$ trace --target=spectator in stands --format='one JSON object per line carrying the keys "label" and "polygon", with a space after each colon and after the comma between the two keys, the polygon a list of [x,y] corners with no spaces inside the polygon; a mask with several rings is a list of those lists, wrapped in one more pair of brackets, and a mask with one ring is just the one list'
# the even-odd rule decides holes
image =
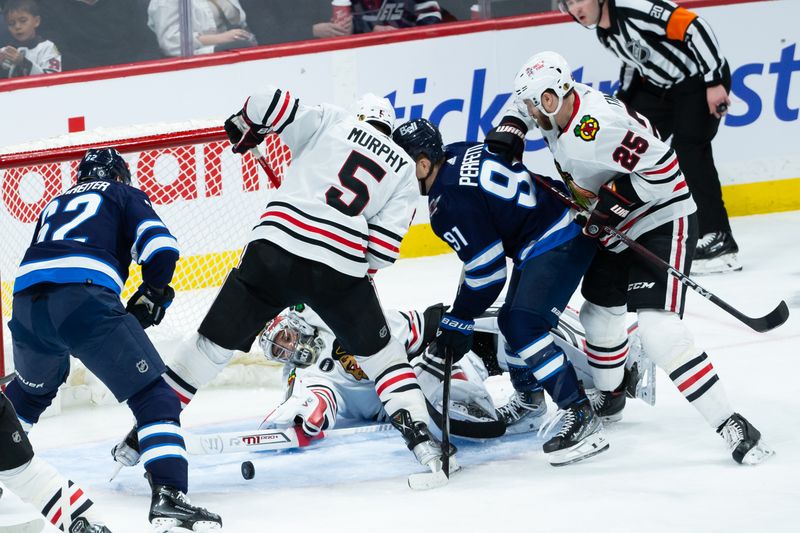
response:
{"label": "spectator in stands", "polygon": [[35,0],[9,0],[4,5],[3,12],[5,20],[12,38],[12,43],[0,48],[0,77],[19,77],[34,74],[53,73],[61,71],[61,55],[53,42],[44,39],[37,34],[37,30],[41,22],[39,7]]}
{"label": "spectator in stands", "polygon": [[336,22],[323,22],[315,24],[312,28],[312,32],[315,37],[322,38],[382,31],[389,31],[404,28],[434,24],[442,22],[441,10],[437,1],[429,0],[403,0],[399,1],[379,0],[352,0],[352,19],[342,23]]}
{"label": "spectator in stands", "polygon": [[[256,39],[246,26],[246,14],[238,0],[192,0],[192,25],[194,54],[202,54],[258,45]],[[181,41],[179,7],[177,0],[151,0],[148,10],[148,24],[157,37],[162,52],[168,56],[181,56]]]}
{"label": "spectator in stands", "polygon": [[140,0],[39,0],[42,18],[40,33],[45,37],[57,43],[63,58],[63,69],[67,70],[127,63],[151,59],[156,59],[161,57],[155,37],[147,28],[146,11],[140,4]]}

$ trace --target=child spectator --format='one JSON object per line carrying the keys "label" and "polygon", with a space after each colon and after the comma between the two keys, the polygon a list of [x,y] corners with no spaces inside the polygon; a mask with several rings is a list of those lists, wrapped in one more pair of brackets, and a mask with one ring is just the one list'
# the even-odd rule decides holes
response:
{"label": "child spectator", "polygon": [[37,29],[41,22],[38,3],[34,0],[7,0],[3,12],[7,26],[12,38],[12,43],[0,48],[0,76],[5,78],[26,76],[32,74],[37,74],[61,72],[61,54],[52,41],[44,39],[37,34]]}
{"label": "child spectator", "polygon": [[313,25],[312,32],[315,37],[322,38],[353,34],[357,34],[382,31],[390,31],[403,28],[428,25],[442,22],[442,14],[438,2],[433,0],[402,0],[398,1],[384,0],[352,0],[352,19],[345,22],[322,22]]}

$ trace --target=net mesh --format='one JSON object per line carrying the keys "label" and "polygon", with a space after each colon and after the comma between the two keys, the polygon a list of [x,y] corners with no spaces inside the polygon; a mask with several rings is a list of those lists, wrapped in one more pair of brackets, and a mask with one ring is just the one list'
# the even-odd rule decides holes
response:
{"label": "net mesh", "polygon": [[[0,188],[2,195],[0,246],[0,264],[5,370],[11,371],[10,336],[5,324],[11,316],[13,281],[20,261],[31,240],[37,218],[48,202],[75,183],[77,165],[87,147],[116,146],[130,164],[133,184],[148,194],[156,211],[179,242],[181,253],[172,282],[177,297],[160,325],[146,331],[168,361],[164,349],[195,331],[227,273],[237,262],[248,235],[270,194],[271,186],[266,174],[251,154],[240,156],[232,153],[222,128],[184,129],[171,125],[116,132],[88,132],[60,138],[49,144],[39,143],[31,150],[21,146],[0,155]],[[282,178],[291,157],[289,150],[276,135],[270,135],[261,147],[265,159],[278,178]],[[133,264],[122,297],[125,302],[141,282],[140,268]],[[263,364],[263,358],[239,354],[234,364]],[[73,383],[78,375],[84,376],[86,372],[77,365],[70,378]]]}

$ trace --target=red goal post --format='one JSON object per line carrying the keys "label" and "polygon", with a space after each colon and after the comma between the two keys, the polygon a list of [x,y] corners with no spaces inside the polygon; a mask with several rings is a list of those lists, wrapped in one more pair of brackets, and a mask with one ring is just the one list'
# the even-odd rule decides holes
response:
{"label": "red goal post", "polygon": [[[87,148],[114,147],[121,152],[131,167],[133,184],[148,194],[156,211],[179,241],[181,255],[172,284],[177,297],[159,326],[148,329],[148,333],[167,360],[170,346],[195,330],[227,273],[236,262],[261,209],[267,202],[272,188],[264,171],[249,153],[243,157],[233,153],[224,131],[217,120],[177,124],[145,126],[71,134],[55,139],[0,150],[0,276],[0,307],[4,331],[0,332],[0,371],[12,371],[10,339],[7,323],[11,316],[13,283],[20,260],[30,243],[37,217],[51,200],[75,183],[77,165]],[[274,135],[270,135],[261,149],[271,169],[281,178],[291,158],[288,148]],[[140,269],[133,264],[122,297],[124,302],[141,282]]]}

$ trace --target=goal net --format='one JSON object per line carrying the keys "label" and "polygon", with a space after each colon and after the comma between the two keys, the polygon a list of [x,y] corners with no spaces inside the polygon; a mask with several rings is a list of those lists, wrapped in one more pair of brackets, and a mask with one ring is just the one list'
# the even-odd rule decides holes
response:
{"label": "goal net", "polygon": [[[179,242],[181,254],[172,283],[177,295],[161,324],[146,331],[167,362],[176,344],[195,331],[228,271],[237,263],[242,248],[271,192],[271,186],[265,173],[253,156],[234,154],[218,121],[154,125],[118,130],[99,130],[66,135],[55,139],[0,150],[0,188],[2,195],[0,214],[0,273],[3,337],[0,366],[6,372],[13,370],[10,334],[6,325],[11,316],[13,283],[20,260],[30,243],[37,218],[48,202],[75,183],[77,166],[86,149],[94,147],[116,147],[130,164],[133,184],[148,194],[156,211]],[[232,365],[216,383],[223,384],[233,381],[261,384],[277,378],[277,373],[258,353],[238,354]],[[62,390],[62,403],[73,403],[68,396],[79,403],[87,399],[98,402],[109,393],[73,358],[67,393]],[[261,149],[274,173],[281,178],[290,159],[289,149],[274,135],[270,135]],[[122,297],[123,303],[142,282],[139,266],[133,265]]]}

